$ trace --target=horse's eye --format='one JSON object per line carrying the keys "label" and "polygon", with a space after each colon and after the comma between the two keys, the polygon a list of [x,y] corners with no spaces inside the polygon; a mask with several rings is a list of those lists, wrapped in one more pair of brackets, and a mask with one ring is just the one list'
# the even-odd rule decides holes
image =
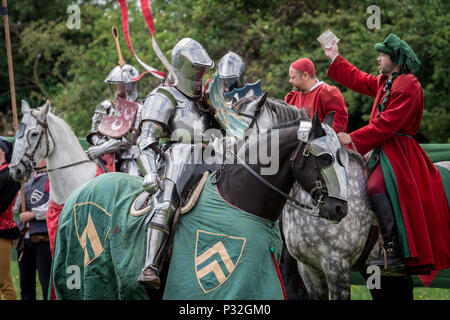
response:
{"label": "horse's eye", "polygon": [[319,156],[319,158],[320,162],[324,165],[329,165],[332,161],[332,156],[328,154],[323,154]]}
{"label": "horse's eye", "polygon": [[31,137],[33,138],[37,138],[38,134],[39,133],[35,131],[31,133]]}

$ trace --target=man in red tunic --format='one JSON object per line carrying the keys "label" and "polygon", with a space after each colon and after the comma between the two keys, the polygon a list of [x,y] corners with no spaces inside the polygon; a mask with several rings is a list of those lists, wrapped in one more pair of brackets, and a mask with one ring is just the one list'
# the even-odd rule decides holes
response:
{"label": "man in red tunic", "polygon": [[[328,49],[322,46],[325,53],[332,61],[328,72],[328,76],[345,86],[359,93],[371,96],[375,98],[369,124],[349,134],[345,133],[338,134],[341,143],[352,145],[360,154],[364,155],[373,150],[368,166],[371,173],[367,183],[369,199],[373,210],[378,218],[386,252],[388,266],[401,267],[406,261],[406,267],[411,271],[431,271],[431,276],[442,270],[450,267],[450,215],[441,177],[439,172],[429,159],[414,137],[418,131],[424,107],[424,97],[422,88],[418,80],[411,72],[420,68],[421,63],[409,45],[394,34],[389,34],[383,43],[377,43],[374,48],[380,52],[378,60],[380,75],[375,76],[362,72],[339,55],[337,44]],[[380,265],[384,264],[382,259],[375,262]]]}
{"label": "man in red tunic", "polygon": [[313,62],[307,58],[300,58],[291,64],[289,71],[289,83],[295,88],[285,96],[285,102],[298,108],[304,108],[311,118],[317,109],[319,118],[322,122],[329,112],[335,111],[333,129],[337,132],[346,132],[348,123],[348,114],[345,102],[342,95],[337,87],[329,85],[317,79]]}

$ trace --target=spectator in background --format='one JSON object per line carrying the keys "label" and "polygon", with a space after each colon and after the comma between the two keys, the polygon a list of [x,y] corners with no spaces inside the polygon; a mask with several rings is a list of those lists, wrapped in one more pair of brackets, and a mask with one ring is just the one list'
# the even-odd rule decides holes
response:
{"label": "spectator in background", "polygon": [[[21,296],[22,300],[36,300],[36,269],[42,289],[44,301],[46,300],[50,281],[51,259],[50,245],[46,220],[47,212],[50,200],[49,193],[49,183],[45,159],[39,163],[30,180],[26,183],[24,187],[26,207],[26,211],[20,213],[18,225],[24,238],[22,247],[17,248],[17,252],[19,268]],[[18,197],[14,206],[14,212],[21,212],[21,199]]]}
{"label": "spectator in background", "polygon": [[14,181],[9,174],[9,168],[8,168],[13,149],[13,144],[0,136],[0,300],[16,300],[17,298],[11,275],[11,252],[14,239],[17,239],[20,235],[19,231],[16,224],[13,219],[12,207],[18,191],[20,188],[20,183]]}
{"label": "spectator in background", "polygon": [[289,71],[289,83],[293,86],[294,90],[288,93],[283,101],[298,108],[304,108],[308,115],[312,118],[316,110],[318,111],[319,119],[323,122],[326,116],[331,112],[336,111],[334,118],[333,129],[338,133],[347,131],[348,121],[348,111],[343,96],[337,87],[329,85],[322,81],[319,81],[316,76],[314,64],[309,58],[300,58],[291,64]]}

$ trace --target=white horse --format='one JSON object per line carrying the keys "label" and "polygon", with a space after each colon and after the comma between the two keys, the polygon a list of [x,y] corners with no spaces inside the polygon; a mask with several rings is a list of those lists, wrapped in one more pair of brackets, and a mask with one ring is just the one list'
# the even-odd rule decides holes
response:
{"label": "white horse", "polygon": [[50,103],[48,100],[43,106],[32,110],[27,102],[22,99],[22,108],[23,117],[16,135],[13,153],[10,168],[11,177],[18,181],[26,181],[35,167],[37,163],[41,162],[43,158],[47,158],[47,166],[50,185],[50,198],[59,205],[64,204],[66,200],[74,190],[95,177],[97,172],[97,164],[89,159],[85,153],[77,138],[65,121],[50,112]]}

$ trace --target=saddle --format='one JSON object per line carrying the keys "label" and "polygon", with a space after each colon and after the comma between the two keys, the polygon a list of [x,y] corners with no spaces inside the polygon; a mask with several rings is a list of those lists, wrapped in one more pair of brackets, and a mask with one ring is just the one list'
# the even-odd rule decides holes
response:
{"label": "saddle", "polygon": [[[181,210],[181,214],[186,213],[194,207],[210,173],[219,169],[222,165],[213,163],[213,164],[187,164],[176,186],[180,201],[179,209]],[[129,213],[133,216],[140,216],[149,212],[152,208],[152,195],[145,191],[143,191],[133,202]],[[207,163],[212,163],[209,161]]]}
{"label": "saddle", "polygon": [[[193,187],[186,190],[182,199],[181,204],[178,209],[180,212],[180,214],[184,214],[190,211],[196,204],[206,182],[210,173],[209,171],[205,171],[202,176],[200,180],[195,183]],[[153,195],[147,192],[148,191],[143,191],[133,202],[129,214],[132,216],[140,216],[146,214],[153,208],[151,199]]]}

